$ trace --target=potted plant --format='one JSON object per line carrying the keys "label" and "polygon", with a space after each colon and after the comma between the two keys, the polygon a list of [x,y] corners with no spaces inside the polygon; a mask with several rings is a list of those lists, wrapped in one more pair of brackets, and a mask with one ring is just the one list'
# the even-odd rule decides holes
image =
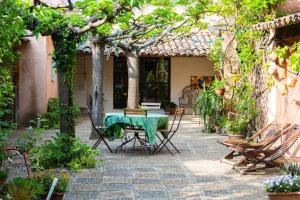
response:
{"label": "potted plant", "polygon": [[275,51],[275,53],[278,57],[278,63],[280,67],[277,70],[278,78],[281,79],[286,79],[287,77],[287,58],[289,57],[290,53],[288,45],[283,47],[277,47]]}
{"label": "potted plant", "polygon": [[214,125],[218,115],[222,112],[224,107],[223,108],[222,98],[216,94],[215,90],[213,89],[207,88],[209,89],[204,88],[203,90],[198,92],[195,99],[194,107],[194,111],[199,113],[200,117],[204,120],[204,124],[205,128],[204,129],[207,133],[209,132],[213,132],[214,130]]}
{"label": "potted plant", "polygon": [[54,178],[58,178],[58,181],[53,193],[52,196],[51,200],[62,200],[65,192],[67,188],[69,180],[69,174],[65,172],[57,172],[53,170],[45,170],[47,171],[36,172],[33,176],[33,178],[37,180],[42,185],[44,190],[43,195],[44,196],[46,196],[48,193]]}
{"label": "potted plant", "polygon": [[162,105],[162,107],[165,111],[167,113],[170,115],[171,115],[175,114],[177,106],[177,104],[173,102],[164,102]]}
{"label": "potted plant", "polygon": [[244,132],[250,120],[250,117],[245,113],[246,114],[237,113],[237,114],[230,116],[229,117],[226,123],[226,128],[227,134],[232,140],[232,138],[237,139],[241,139],[245,136],[242,133]]}
{"label": "potted plant", "polygon": [[295,175],[289,174],[290,175],[286,175],[274,177],[264,182],[264,186],[265,190],[268,194],[269,200],[296,200],[300,199],[300,177]]}
{"label": "potted plant", "polygon": [[225,91],[225,85],[224,81],[220,80],[215,80],[212,85],[215,90],[217,94],[217,95],[222,96],[224,95]]}
{"label": "potted plant", "polygon": [[37,180],[29,178],[24,178],[18,177],[9,182],[6,186],[5,184],[4,191],[5,195],[11,197],[11,199],[18,200],[28,200],[39,199],[43,192],[43,190],[42,186]]}
{"label": "potted plant", "polygon": [[286,83],[289,87],[294,87],[296,84],[297,80],[297,76],[300,71],[300,46],[298,49],[298,47],[300,44],[300,43],[295,43],[291,49],[291,55],[288,60],[288,67],[289,71],[288,76]]}
{"label": "potted plant", "polygon": [[226,123],[226,128],[227,134],[230,139],[241,139],[244,137],[241,134],[241,130],[240,126],[238,122],[234,120],[228,120]]}
{"label": "potted plant", "polygon": [[273,61],[270,61],[270,65],[268,69],[268,73],[273,76],[275,76],[277,73],[277,69],[279,68],[277,64]]}

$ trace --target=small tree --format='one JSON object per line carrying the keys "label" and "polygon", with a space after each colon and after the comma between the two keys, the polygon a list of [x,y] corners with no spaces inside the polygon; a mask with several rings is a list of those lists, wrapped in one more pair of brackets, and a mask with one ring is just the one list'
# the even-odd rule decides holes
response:
{"label": "small tree", "polygon": [[6,159],[5,153],[6,141],[7,136],[15,125],[14,124],[11,116],[10,116],[12,112],[11,107],[14,101],[14,86],[12,76],[14,72],[16,63],[17,63],[19,56],[17,49],[15,47],[21,43],[21,37],[25,32],[25,25],[23,19],[19,16],[23,9],[19,1],[13,0],[4,0],[0,2],[0,31],[1,29],[0,38],[0,103],[0,166],[2,163],[2,161]]}
{"label": "small tree", "polygon": [[[104,2],[92,0],[85,0],[76,4],[81,8],[84,15],[93,16],[101,15],[107,17],[107,23],[92,32],[93,37],[91,37],[93,58],[93,79],[92,102],[92,118],[95,123],[101,123],[103,119],[103,81],[104,55],[105,46],[108,45],[115,48],[115,54],[118,55],[118,49],[120,48],[124,50],[127,57],[129,81],[128,102],[129,107],[134,107],[138,104],[139,82],[138,62],[136,54],[142,49],[161,40],[164,36],[168,35],[170,31],[177,29],[187,22],[191,20],[191,16],[181,15],[176,12],[174,8],[177,5],[182,5],[182,2],[178,1],[168,1],[160,2],[151,0],[149,1],[134,0],[128,1],[122,1],[123,4],[117,1],[106,1]],[[203,13],[205,2],[201,3],[201,7],[197,3],[199,10],[196,12],[194,8],[192,10],[192,3],[190,7],[186,7],[190,14],[195,16]],[[135,11],[152,6],[156,6],[156,8],[149,13],[138,15]],[[115,10],[119,10],[119,12],[115,12]],[[179,21],[179,25],[175,23]],[[167,30],[163,29],[167,26]]]}

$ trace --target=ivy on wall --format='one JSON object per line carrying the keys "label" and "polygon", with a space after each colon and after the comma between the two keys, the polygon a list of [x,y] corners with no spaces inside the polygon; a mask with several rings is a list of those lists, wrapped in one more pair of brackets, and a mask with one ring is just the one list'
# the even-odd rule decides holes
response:
{"label": "ivy on wall", "polygon": [[227,93],[228,95],[225,101],[227,108],[238,115],[245,115],[252,120],[253,120],[257,117],[260,110],[257,100],[266,88],[262,85],[256,85],[258,84],[256,76],[259,74],[263,58],[264,49],[259,42],[267,35],[263,32],[253,32],[250,27],[260,22],[271,20],[278,16],[275,8],[277,4],[282,2],[284,0],[241,0],[237,1],[233,0],[221,0],[212,7],[213,12],[224,19],[224,25],[227,31],[223,32],[222,37],[214,41],[212,52],[210,58],[215,64],[215,69],[221,72],[222,77],[220,78],[226,83]]}

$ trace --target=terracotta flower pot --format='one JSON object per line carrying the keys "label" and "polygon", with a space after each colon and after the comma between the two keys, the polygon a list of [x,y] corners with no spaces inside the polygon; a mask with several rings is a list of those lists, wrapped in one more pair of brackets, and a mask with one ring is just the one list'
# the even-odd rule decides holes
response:
{"label": "terracotta flower pot", "polygon": [[277,70],[279,80],[280,79],[286,79],[287,77],[287,69],[285,68],[279,67]]}
{"label": "terracotta flower pot", "polygon": [[269,200],[299,200],[300,198],[300,192],[289,192],[285,193],[268,193]]}
{"label": "terracotta flower pot", "polygon": [[277,73],[278,65],[274,62],[271,61],[270,63],[270,67],[268,69],[268,74],[275,76]]}
{"label": "terracotta flower pot", "polygon": [[240,132],[235,132],[227,131],[228,139],[243,139],[243,135],[240,134]]}
{"label": "terracotta flower pot", "polygon": [[220,96],[223,96],[225,92],[225,88],[219,88],[217,89],[216,90],[216,94]]}
{"label": "terracotta flower pot", "polygon": [[280,90],[280,94],[282,95],[286,95],[288,93],[288,89],[286,84],[280,84],[279,88]]}
{"label": "terracotta flower pot", "polygon": [[272,61],[276,63],[277,61],[278,63],[278,56],[274,53],[272,53],[268,55],[268,58]]}
{"label": "terracotta flower pot", "polygon": [[63,192],[57,192],[53,193],[53,194],[51,198],[51,200],[63,200],[64,194]]}
{"label": "terracotta flower pot", "polygon": [[278,61],[279,66],[283,68],[285,68],[287,65],[286,59],[284,58],[279,58]]}
{"label": "terracotta flower pot", "polygon": [[288,87],[295,87],[296,83],[297,83],[297,79],[294,77],[289,77],[291,76],[287,77],[286,84]]}
{"label": "terracotta flower pot", "polygon": [[298,79],[298,75],[295,73],[288,71],[286,82],[287,86],[290,87],[295,87],[296,84]]}

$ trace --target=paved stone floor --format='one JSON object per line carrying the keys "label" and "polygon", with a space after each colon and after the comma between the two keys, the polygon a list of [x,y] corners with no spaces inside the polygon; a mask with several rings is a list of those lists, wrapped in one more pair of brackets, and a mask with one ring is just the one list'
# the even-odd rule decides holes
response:
{"label": "paved stone floor", "polygon": [[[99,159],[103,161],[102,165],[96,169],[82,171],[73,175],[68,191],[65,196],[64,200],[105,200],[109,199],[124,200],[144,200],[148,199],[163,200],[184,200],[217,200],[221,199],[236,200],[263,200],[268,198],[263,190],[262,182],[269,177],[277,173],[276,169],[255,174],[242,176],[232,169],[230,165],[220,162],[220,160],[228,150],[215,142],[218,139],[222,139],[222,136],[202,133],[199,124],[199,120],[197,117],[185,116],[181,127],[173,141],[182,153],[173,156],[166,151],[160,153],[155,155],[147,155],[144,149],[135,149],[131,151],[124,152],[111,153],[102,145],[100,145],[101,153]],[[91,145],[94,141],[89,141],[90,124],[87,118],[82,118],[76,129],[78,136]],[[116,141],[109,144],[115,147],[121,142]]]}

